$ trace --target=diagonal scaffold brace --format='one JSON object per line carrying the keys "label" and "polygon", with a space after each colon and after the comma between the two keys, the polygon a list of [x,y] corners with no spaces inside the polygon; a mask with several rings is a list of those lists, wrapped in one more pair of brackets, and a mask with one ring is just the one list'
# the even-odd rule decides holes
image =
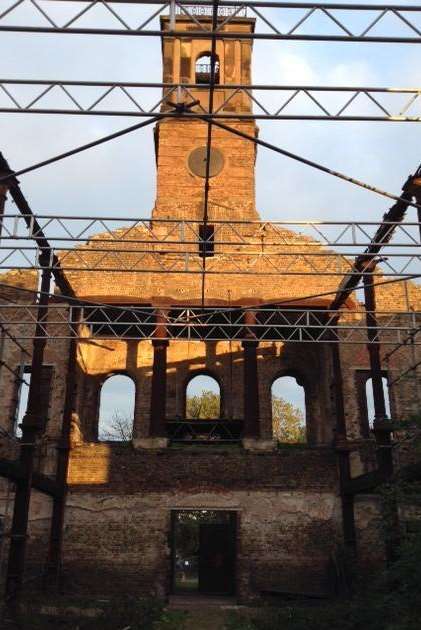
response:
{"label": "diagonal scaffold brace", "polygon": [[[46,421],[43,411],[42,390],[42,369],[47,338],[46,330],[51,280],[53,274],[57,286],[64,296],[75,297],[73,290],[62,270],[59,261],[19,187],[19,183],[2,154],[0,152],[0,172],[9,176],[7,180],[7,191],[11,196],[22,215],[32,238],[37,244],[41,269],[41,281],[37,301],[37,314],[31,364],[31,378],[26,412],[21,423],[22,434],[18,464],[20,474],[15,481],[15,494],[6,580],[6,601],[10,607],[15,604],[22,590],[24,581],[25,563],[31,493],[34,482],[34,463],[38,437],[45,431]],[[60,494],[65,494],[64,490],[65,484],[62,475],[57,477],[54,494],[54,507],[62,503]]]}

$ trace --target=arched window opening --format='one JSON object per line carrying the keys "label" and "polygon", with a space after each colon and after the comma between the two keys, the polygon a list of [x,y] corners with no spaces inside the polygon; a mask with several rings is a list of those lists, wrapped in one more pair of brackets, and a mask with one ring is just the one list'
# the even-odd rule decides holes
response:
{"label": "arched window opening", "polygon": [[219,384],[215,379],[207,375],[201,374],[192,378],[188,383],[186,390],[186,419],[219,419],[221,414],[221,396]]}
{"label": "arched window opening", "polygon": [[13,430],[14,437],[21,438],[22,436],[21,423],[26,412],[27,407],[31,375],[31,371],[29,366],[23,366],[18,376],[17,397],[15,412],[15,416]]}
{"label": "arched window opening", "polygon": [[133,428],[135,401],[135,385],[132,379],[126,375],[116,374],[106,379],[102,386],[100,394],[100,401],[98,421],[98,439],[101,441],[130,441],[133,436]]}
{"label": "arched window opening", "polygon": [[[374,406],[373,383],[371,377],[367,379],[365,386],[365,394],[367,409],[367,415],[369,428],[372,429],[374,424],[375,410]],[[383,376],[382,378],[383,390],[385,401],[385,405],[386,415],[389,419],[391,417],[390,408],[390,404],[388,382],[387,377]]]}
{"label": "arched window opening", "polygon": [[[28,404],[29,392],[32,375],[30,365],[21,365],[17,370],[15,407],[13,421],[13,434],[18,438],[22,438],[22,433],[21,424],[26,413]],[[39,382],[40,391],[39,395],[41,400],[40,413],[45,426],[49,422],[50,410],[51,391],[53,378],[53,366],[49,365],[42,365],[40,373],[40,384]]]}
{"label": "arched window opening", "polygon": [[304,388],[300,385],[294,377],[288,376],[283,376],[278,378],[273,382],[271,390],[272,408],[272,426],[274,438],[280,442],[285,443],[304,443],[307,441],[306,430],[306,417],[305,394]]}
{"label": "arched window opening", "polygon": [[[199,56],[196,61],[195,68],[195,84],[209,84],[211,76],[211,57],[210,53],[204,53]],[[216,54],[215,59],[215,73],[214,80],[215,84],[219,84],[220,78],[220,64],[218,56]]]}

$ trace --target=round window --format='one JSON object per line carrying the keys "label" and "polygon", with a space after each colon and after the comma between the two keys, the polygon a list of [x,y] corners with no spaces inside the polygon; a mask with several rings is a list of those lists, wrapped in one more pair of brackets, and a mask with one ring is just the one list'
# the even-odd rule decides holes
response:
{"label": "round window", "polygon": [[[195,148],[189,155],[188,160],[188,167],[194,175],[201,177],[206,177],[207,154],[207,150],[206,146]],[[222,152],[215,148],[211,148],[210,155],[209,176],[213,177],[219,174],[222,170],[224,166],[224,158]]]}

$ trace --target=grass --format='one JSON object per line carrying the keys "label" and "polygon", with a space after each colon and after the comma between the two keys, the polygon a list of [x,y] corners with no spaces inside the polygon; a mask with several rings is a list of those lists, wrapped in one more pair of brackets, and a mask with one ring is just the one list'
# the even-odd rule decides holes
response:
{"label": "grass", "polygon": [[[60,630],[121,630],[128,627],[132,630],[182,630],[183,626],[181,622],[182,615],[169,613],[164,610],[162,602],[152,599],[143,599],[129,598],[112,601],[78,599],[59,601],[50,598],[49,601],[39,601],[35,604],[29,601],[22,611],[14,615],[6,612],[0,627],[5,630],[48,630],[48,628]],[[47,612],[53,608],[57,609],[57,614],[43,614],[39,612],[41,605]],[[91,617],[85,615],[90,610],[96,615]]]}
{"label": "grass", "polygon": [[30,613],[18,615],[14,620],[5,618],[0,623],[0,630],[120,630],[127,628],[131,630],[184,630],[187,614],[183,611],[169,611],[153,608],[148,611],[144,608],[135,610],[122,610],[118,608],[112,612],[93,619],[79,616],[56,616]]}

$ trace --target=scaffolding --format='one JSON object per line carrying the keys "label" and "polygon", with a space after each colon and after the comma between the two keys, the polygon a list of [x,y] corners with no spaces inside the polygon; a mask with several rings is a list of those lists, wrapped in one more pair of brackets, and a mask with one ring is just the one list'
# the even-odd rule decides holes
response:
{"label": "scaffolding", "polygon": [[[216,40],[225,39],[421,44],[420,6],[266,2],[246,2],[196,0],[194,7],[181,0],[103,0],[101,4],[116,23],[113,27],[87,27],[79,24],[97,3],[80,0],[74,16],[60,23],[47,8],[61,5],[62,0],[32,1],[39,25],[21,23],[13,17],[25,0],[18,0],[0,13],[0,32],[148,37],[208,38],[210,43],[209,104],[205,109],[191,96],[201,83],[130,83],[0,79],[0,90],[8,101],[0,112],[139,117],[147,120],[42,162],[14,171],[2,155],[0,159],[1,222],[0,270],[38,270],[41,285],[33,291],[0,283],[0,333],[32,358],[29,395],[17,460],[0,459],[0,474],[16,485],[5,598],[15,600],[22,591],[31,492],[33,487],[53,498],[47,573],[58,577],[60,568],[78,344],[93,339],[152,339],[159,365],[164,365],[168,340],[242,341],[247,360],[245,377],[250,386],[250,401],[244,422],[250,436],[256,431],[253,396],[256,367],[256,348],[259,341],[327,344],[332,358],[337,423],[335,441],[339,465],[345,543],[355,547],[353,497],[393,476],[392,439],[393,423],[387,418],[382,381],[382,364],[402,348],[420,346],[421,313],[408,306],[404,312],[376,310],[376,287],[420,278],[421,168],[416,168],[397,196],[228,126],[231,119],[420,122],[412,107],[420,101],[421,89],[329,86],[216,84]],[[203,215],[200,221],[135,219],[103,216],[34,214],[16,177],[164,119],[202,120],[207,128]],[[212,221],[213,257],[207,256],[209,211],[215,202],[210,198],[210,156],[213,129],[219,128],[335,177],[394,200],[394,204],[380,221],[269,222]],[[80,299],[72,287],[71,272],[112,273],[117,271],[129,274],[167,274],[199,276],[200,293],[195,304],[164,309],[148,304],[122,306]],[[339,347],[342,343],[367,345],[373,382],[378,469],[351,480]],[[36,441],[46,428],[41,406],[41,371],[46,343],[59,339],[69,340],[66,390],[55,478],[34,470]],[[210,277],[270,276],[274,283],[287,276],[330,277],[333,290],[260,305],[206,305],[205,286]],[[164,379],[152,379],[152,396],[157,408],[153,429],[158,437],[166,417],[162,407]],[[257,19],[256,31],[249,33],[222,30],[225,25],[246,14]],[[238,93],[251,99],[255,111],[235,114],[225,108]],[[321,13],[333,31],[311,32],[311,17]],[[122,94],[130,107],[106,107],[107,95]],[[327,93],[345,97],[339,109],[325,106],[322,97]],[[67,98],[67,105],[46,106],[43,98],[59,93]],[[81,105],[80,94],[91,87],[102,92],[87,105]],[[139,9],[139,16],[130,22],[119,12],[125,4]],[[370,106],[365,113],[353,114],[350,105],[362,97]],[[280,10],[293,21],[286,30],[281,30],[274,16]],[[148,91],[165,94],[150,108],[142,102]],[[169,29],[157,29],[154,22],[165,11],[169,11]],[[356,31],[351,21],[354,14],[368,16],[364,28]],[[12,197],[19,213],[4,212],[4,194]],[[364,291],[365,305],[351,304],[349,299],[357,289]],[[18,89],[29,86],[37,88],[37,95],[26,101]],[[382,96],[402,96],[406,101],[385,107]],[[375,29],[391,15],[395,21],[382,36]],[[177,28],[178,16],[191,21],[193,28],[187,32]],[[405,221],[408,207],[416,208],[419,221]],[[420,367],[416,359],[392,384]],[[303,95],[309,107],[305,112],[293,108]],[[222,90],[227,94],[222,103],[214,106],[215,92]],[[281,100],[275,108],[265,103],[267,93]],[[286,231],[296,228],[300,233],[292,241]],[[387,346],[388,353],[382,358],[381,347]],[[297,261],[303,264],[299,272],[294,268]],[[0,367],[13,369],[1,360]],[[24,344],[33,342],[29,353]]]}

